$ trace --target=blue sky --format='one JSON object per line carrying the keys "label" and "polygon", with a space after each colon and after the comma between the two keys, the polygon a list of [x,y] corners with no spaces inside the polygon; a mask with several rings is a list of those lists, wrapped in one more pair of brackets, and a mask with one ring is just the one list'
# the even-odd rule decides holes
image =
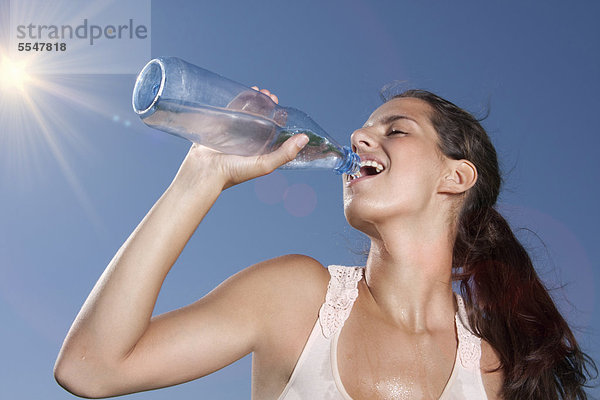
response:
{"label": "blue sky", "polygon": [[[567,285],[552,292],[586,351],[600,362],[600,262],[598,201],[600,176],[598,115],[600,108],[599,3],[594,1],[420,2],[416,1],[228,1],[151,1],[151,57],[174,55],[243,83],[268,88],[278,94],[281,103],[306,111],[340,143],[348,144],[351,132],[362,124],[380,103],[378,90],[391,80],[406,81],[405,85],[433,91],[480,116],[491,110],[484,124],[496,146],[506,182],[498,204],[534,258],[537,269],[549,286]],[[0,309],[1,398],[15,399],[73,399],[53,381],[52,366],[66,332],[87,295],[114,254],[170,183],[189,148],[189,142],[148,128],[136,118],[129,103],[135,75],[56,75],[44,77],[63,91],[30,90],[49,123],[40,127],[27,112],[21,121],[3,105],[0,111]],[[192,303],[234,272],[256,262],[286,253],[309,254],[325,264],[360,264],[365,239],[348,225],[343,216],[340,177],[326,171],[280,171],[233,188],[223,193],[187,246],[167,278],[157,303],[156,314]],[[170,388],[128,396],[141,399],[250,398],[250,357],[201,380]],[[0,50],[8,45],[8,1],[0,0]],[[600,389],[588,391],[600,398]],[[99,57],[97,63],[111,63]]]}

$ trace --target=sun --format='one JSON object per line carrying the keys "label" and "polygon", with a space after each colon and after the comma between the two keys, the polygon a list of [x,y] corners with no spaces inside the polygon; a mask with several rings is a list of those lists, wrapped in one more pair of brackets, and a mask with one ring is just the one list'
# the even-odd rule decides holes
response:
{"label": "sun", "polygon": [[0,62],[0,88],[8,89],[13,88],[21,91],[25,90],[27,84],[31,79],[27,71],[25,62],[16,62],[5,56],[3,56]]}

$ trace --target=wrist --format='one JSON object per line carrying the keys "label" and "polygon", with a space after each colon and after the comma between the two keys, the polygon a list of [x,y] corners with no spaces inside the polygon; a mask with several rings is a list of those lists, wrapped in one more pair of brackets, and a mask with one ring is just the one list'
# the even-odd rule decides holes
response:
{"label": "wrist", "polygon": [[185,171],[180,169],[170,185],[169,190],[177,193],[181,196],[204,197],[208,195],[208,197],[214,197],[210,195],[213,194],[215,198],[226,188],[226,180],[221,177],[220,175],[210,171]]}

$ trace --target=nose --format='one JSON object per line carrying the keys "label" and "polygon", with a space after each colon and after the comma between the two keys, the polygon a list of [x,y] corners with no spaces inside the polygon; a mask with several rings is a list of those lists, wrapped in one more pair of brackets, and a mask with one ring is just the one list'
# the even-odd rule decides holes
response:
{"label": "nose", "polygon": [[351,138],[351,146],[353,151],[357,153],[361,151],[372,149],[377,146],[376,139],[364,128],[360,128],[352,133]]}

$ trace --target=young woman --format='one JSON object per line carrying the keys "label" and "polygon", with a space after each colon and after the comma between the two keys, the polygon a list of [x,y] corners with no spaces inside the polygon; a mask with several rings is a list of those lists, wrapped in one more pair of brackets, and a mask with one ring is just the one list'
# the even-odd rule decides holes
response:
{"label": "young woman", "polygon": [[[207,375],[253,352],[252,393],[253,399],[585,399],[583,386],[593,361],[581,352],[572,333],[537,276],[530,259],[501,215],[494,209],[501,182],[496,153],[484,129],[469,113],[427,91],[411,90],[384,102],[350,138],[364,165],[361,178],[343,177],[344,208],[347,221],[370,238],[371,244],[365,268],[323,265],[304,255],[288,255],[258,263],[236,274],[194,304],[152,318],[152,311],[164,279],[198,225],[224,189],[268,173],[293,158],[308,139],[303,135],[294,136],[272,153],[254,158],[227,155],[193,144],[172,183],[114,257],[88,297],[65,340],[54,369],[57,381],[70,392],[85,397],[106,397],[174,385]],[[452,292],[452,280],[460,280],[462,296]]]}

